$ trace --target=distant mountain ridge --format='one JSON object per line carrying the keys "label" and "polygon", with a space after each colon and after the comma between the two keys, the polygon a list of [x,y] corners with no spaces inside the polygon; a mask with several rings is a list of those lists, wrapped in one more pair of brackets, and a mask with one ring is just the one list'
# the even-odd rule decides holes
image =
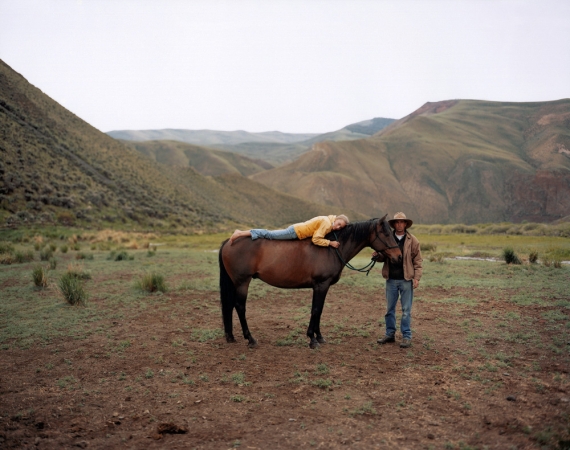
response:
{"label": "distant mountain ridge", "polygon": [[244,131],[185,130],[117,130],[106,133],[113,138],[128,141],[149,141],[154,140],[167,141],[179,141],[195,145],[225,150],[240,154],[255,160],[262,160],[274,165],[292,161],[302,154],[309,150],[314,143],[328,140],[332,141],[351,140],[369,137],[395,121],[395,119],[376,118],[352,124],[335,131],[322,134],[305,134],[283,133],[277,131],[256,133],[251,133]]}
{"label": "distant mountain ridge", "polygon": [[197,145],[214,147],[218,145],[237,145],[245,143],[257,143],[259,142],[281,144],[288,144],[305,141],[318,135],[316,134],[304,134],[284,133],[277,131],[254,133],[241,130],[233,131],[203,130],[171,129],[164,129],[162,130],[118,130],[107,132],[108,135],[116,139],[137,141],[160,140],[171,140],[184,142]]}

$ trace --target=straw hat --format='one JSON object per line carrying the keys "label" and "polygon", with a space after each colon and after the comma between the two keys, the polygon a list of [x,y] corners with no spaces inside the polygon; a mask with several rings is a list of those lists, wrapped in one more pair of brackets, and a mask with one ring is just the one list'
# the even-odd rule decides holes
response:
{"label": "straw hat", "polygon": [[394,228],[394,222],[399,220],[403,220],[406,221],[407,225],[406,224],[406,229],[411,228],[413,224],[412,220],[406,218],[406,215],[402,212],[398,212],[394,215],[393,219],[388,221],[391,227]]}

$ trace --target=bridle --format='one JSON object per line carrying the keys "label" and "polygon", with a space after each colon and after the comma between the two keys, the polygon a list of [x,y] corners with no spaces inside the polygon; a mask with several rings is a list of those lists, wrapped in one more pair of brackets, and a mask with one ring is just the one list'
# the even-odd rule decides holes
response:
{"label": "bridle", "polygon": [[371,242],[373,242],[377,239],[383,244],[386,246],[386,249],[391,249],[400,247],[398,245],[398,244],[391,246],[388,245],[387,242],[381,239],[378,233],[378,230],[376,226],[375,229],[375,239]]}
{"label": "bridle", "polygon": [[[377,261],[373,257],[367,265],[361,268],[356,268],[352,266],[349,262],[345,262],[337,248],[334,248],[337,255],[340,260],[343,264],[343,265],[352,270],[359,272],[366,272],[367,277]],[[386,246],[386,249],[391,249],[400,247],[396,244],[395,246],[389,246],[386,241],[381,238],[378,232],[378,228],[379,227],[375,226],[375,237],[369,245],[371,246],[373,242],[377,239]],[[338,241],[338,236],[337,238],[336,232],[333,231],[336,241]]]}

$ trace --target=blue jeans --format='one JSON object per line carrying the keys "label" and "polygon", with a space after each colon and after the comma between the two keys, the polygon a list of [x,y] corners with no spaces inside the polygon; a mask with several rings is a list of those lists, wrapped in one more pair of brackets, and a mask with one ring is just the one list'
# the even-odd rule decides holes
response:
{"label": "blue jeans", "polygon": [[298,239],[293,224],[286,229],[278,230],[254,229],[250,230],[252,240],[260,238],[268,239],[281,240],[291,240]]}
{"label": "blue jeans", "polygon": [[387,312],[385,316],[386,328],[386,336],[394,336],[396,332],[396,308],[398,297],[400,297],[402,312],[401,324],[400,328],[404,339],[412,339],[411,326],[411,314],[413,299],[413,281],[387,279],[386,285]]}

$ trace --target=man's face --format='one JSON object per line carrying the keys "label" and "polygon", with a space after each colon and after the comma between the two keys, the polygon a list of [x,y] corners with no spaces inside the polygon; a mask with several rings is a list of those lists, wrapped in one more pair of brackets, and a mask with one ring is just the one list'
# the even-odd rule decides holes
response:
{"label": "man's face", "polygon": [[395,229],[397,234],[399,235],[404,234],[406,228],[407,222],[403,220],[396,220],[394,223],[394,229]]}
{"label": "man's face", "polygon": [[346,223],[341,219],[335,219],[335,220],[333,223],[332,229],[335,231],[337,231],[345,227],[346,225]]}

